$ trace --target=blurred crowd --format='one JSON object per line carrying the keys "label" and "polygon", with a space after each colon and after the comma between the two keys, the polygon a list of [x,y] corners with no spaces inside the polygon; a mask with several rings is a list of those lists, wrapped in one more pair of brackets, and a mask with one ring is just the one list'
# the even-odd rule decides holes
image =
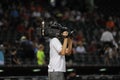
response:
{"label": "blurred crowd", "polygon": [[[76,31],[73,38],[73,48],[72,55],[68,56],[66,56],[67,64],[70,65],[77,63],[78,65],[82,63],[86,63],[88,64],[85,59],[89,59],[87,60],[92,62],[89,62],[92,64],[95,60],[99,58],[102,64],[110,65],[111,64],[120,64],[120,17],[115,15],[105,15],[102,13],[96,11],[96,10],[90,13],[85,11],[81,11],[77,9],[70,8],[66,6],[64,0],[61,7],[54,7],[54,3],[53,5],[46,4],[43,0],[38,1],[40,0],[31,1],[33,0],[27,1],[28,0],[23,1],[19,1],[19,0],[9,2],[9,0],[5,0],[7,1],[3,1],[0,5],[0,61],[1,59],[0,64],[11,65],[11,64],[16,65],[14,64],[20,65],[24,64],[37,65],[47,65],[47,63],[49,59],[49,48],[48,50],[49,37],[45,37],[41,35],[42,20],[46,21],[44,22],[46,23],[50,21],[51,20],[55,20],[71,29],[75,29]],[[102,35],[106,32],[107,29],[108,34],[104,38],[111,40],[112,45],[105,45],[103,44],[105,39],[101,39]],[[83,61],[85,60],[86,62],[81,62],[80,57]],[[40,52],[39,50],[42,46],[42,51]],[[42,58],[42,63],[39,63],[40,61]],[[36,55],[40,53],[43,53],[40,55]],[[109,38],[109,34],[113,34],[110,36]],[[96,63],[94,64],[98,64],[100,63]],[[112,40],[111,38],[112,35]]]}

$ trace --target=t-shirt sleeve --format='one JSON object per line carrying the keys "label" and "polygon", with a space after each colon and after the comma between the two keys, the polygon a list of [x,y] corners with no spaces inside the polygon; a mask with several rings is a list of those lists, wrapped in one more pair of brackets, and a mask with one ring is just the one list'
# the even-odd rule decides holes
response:
{"label": "t-shirt sleeve", "polygon": [[60,41],[56,38],[54,38],[52,42],[54,47],[57,51],[58,52],[60,52],[62,48],[62,45]]}

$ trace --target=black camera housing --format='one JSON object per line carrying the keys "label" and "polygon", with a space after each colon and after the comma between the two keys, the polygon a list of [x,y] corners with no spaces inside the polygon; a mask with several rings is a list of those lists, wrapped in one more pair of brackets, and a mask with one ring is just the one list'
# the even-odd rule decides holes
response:
{"label": "black camera housing", "polygon": [[72,29],[72,31],[70,28],[62,26],[62,25],[55,21],[52,21],[48,23],[45,27],[45,36],[54,37],[58,36],[61,37],[62,37],[61,33],[65,31],[69,31],[67,32],[69,33],[67,37],[71,37],[72,38],[74,36],[75,30]]}

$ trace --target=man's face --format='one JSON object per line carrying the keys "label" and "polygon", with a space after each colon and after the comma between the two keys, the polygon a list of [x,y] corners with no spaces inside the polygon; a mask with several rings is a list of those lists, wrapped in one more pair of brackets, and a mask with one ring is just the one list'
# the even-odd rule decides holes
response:
{"label": "man's face", "polygon": [[68,35],[68,31],[64,31],[62,34],[62,36],[67,37]]}

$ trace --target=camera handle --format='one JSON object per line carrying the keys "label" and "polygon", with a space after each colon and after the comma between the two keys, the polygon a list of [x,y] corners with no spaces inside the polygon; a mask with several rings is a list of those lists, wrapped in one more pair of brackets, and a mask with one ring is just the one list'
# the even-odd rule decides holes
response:
{"label": "camera handle", "polygon": [[42,36],[46,35],[45,34],[44,32],[45,32],[44,26],[45,28],[45,23],[46,22],[42,21]]}

